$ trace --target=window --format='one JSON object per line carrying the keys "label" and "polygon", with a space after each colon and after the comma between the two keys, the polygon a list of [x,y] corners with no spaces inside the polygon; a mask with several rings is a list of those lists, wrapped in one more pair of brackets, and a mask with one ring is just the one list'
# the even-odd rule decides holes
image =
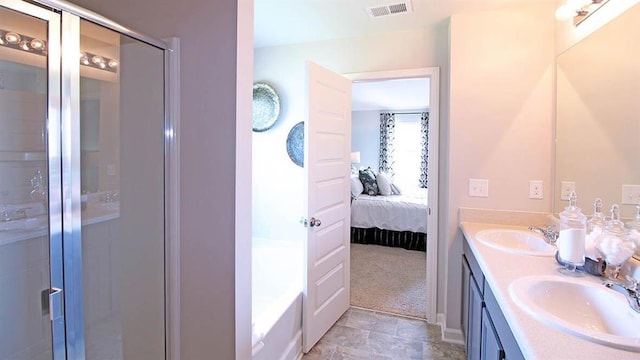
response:
{"label": "window", "polygon": [[394,181],[403,191],[410,190],[414,190],[419,188],[421,156],[421,129],[420,114],[396,114],[395,137],[395,156],[394,173],[395,171]]}

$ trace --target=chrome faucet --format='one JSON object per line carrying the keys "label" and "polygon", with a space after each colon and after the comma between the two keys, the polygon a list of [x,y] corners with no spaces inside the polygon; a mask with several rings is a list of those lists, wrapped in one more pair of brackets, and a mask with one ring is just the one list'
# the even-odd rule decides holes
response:
{"label": "chrome faucet", "polygon": [[633,279],[629,279],[630,281],[630,285],[626,285],[615,283],[609,282],[603,283],[606,287],[621,293],[626,297],[631,307],[635,312],[640,313],[640,289],[638,289],[638,281],[634,281]]}
{"label": "chrome faucet", "polygon": [[559,234],[553,227],[554,226],[548,226],[544,229],[539,227],[533,226],[529,226],[528,230],[541,234],[544,238],[545,242],[546,242],[551,245],[556,245],[556,242],[558,238]]}

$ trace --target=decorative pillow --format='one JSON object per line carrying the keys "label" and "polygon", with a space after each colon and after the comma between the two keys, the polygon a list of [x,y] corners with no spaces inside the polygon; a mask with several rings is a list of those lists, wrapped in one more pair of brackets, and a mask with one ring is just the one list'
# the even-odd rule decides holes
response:
{"label": "decorative pillow", "polygon": [[364,192],[371,196],[375,196],[379,193],[375,174],[369,167],[367,169],[359,171],[359,177],[364,187]]}
{"label": "decorative pillow", "polygon": [[376,180],[379,192],[380,195],[387,196],[391,195],[392,193],[391,185],[392,183],[389,177],[386,173],[381,172],[377,175]]}
{"label": "decorative pillow", "polygon": [[361,194],[363,193],[364,189],[364,187],[360,179],[356,176],[352,176],[351,179],[351,196],[352,198],[356,198]]}
{"label": "decorative pillow", "polygon": [[401,191],[399,187],[395,184],[392,183],[391,186],[391,190],[393,195],[401,195]]}

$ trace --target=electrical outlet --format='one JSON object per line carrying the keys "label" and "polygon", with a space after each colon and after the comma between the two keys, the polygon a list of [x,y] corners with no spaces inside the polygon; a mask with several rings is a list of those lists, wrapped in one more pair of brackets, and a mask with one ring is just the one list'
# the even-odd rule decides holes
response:
{"label": "electrical outlet", "polygon": [[622,184],[622,199],[621,204],[631,204],[635,205],[640,204],[640,185],[634,185]]}
{"label": "electrical outlet", "polygon": [[469,179],[469,196],[476,197],[488,197],[488,179]]}
{"label": "electrical outlet", "polygon": [[575,192],[576,190],[576,185],[574,181],[561,181],[561,194],[560,199],[563,200],[570,200],[570,196],[571,192]]}
{"label": "electrical outlet", "polygon": [[529,183],[529,198],[532,199],[542,199],[543,197],[543,181],[541,180],[530,180]]}

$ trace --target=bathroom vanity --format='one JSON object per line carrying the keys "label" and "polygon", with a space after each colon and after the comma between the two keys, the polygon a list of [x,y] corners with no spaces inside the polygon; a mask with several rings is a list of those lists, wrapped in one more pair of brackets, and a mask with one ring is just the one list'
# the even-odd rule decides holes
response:
{"label": "bathroom vanity", "polygon": [[[478,233],[490,229],[526,231],[527,227],[468,222],[462,222],[460,227],[464,236],[462,261],[463,271],[463,305],[462,328],[465,335],[468,359],[597,359],[614,358],[618,360],[627,359],[638,359],[640,355],[640,336],[636,335],[636,328],[640,333],[640,314],[633,312],[623,295],[605,288],[600,278],[589,275],[577,278],[562,275],[557,270],[559,266],[554,257],[541,250],[528,253],[494,246],[478,239]],[[557,295],[575,287],[578,291],[567,291],[568,296],[595,296],[584,303],[603,301],[602,308],[611,309],[611,314],[593,312],[589,320],[594,328],[619,325],[620,329],[608,330],[622,335],[611,335],[585,329],[564,319],[563,311],[567,314],[566,318],[571,319],[573,309],[580,306],[578,301],[570,301]],[[533,303],[545,297],[549,298],[548,305],[538,308],[524,306],[530,299]],[[557,317],[545,315],[547,309],[557,309],[561,311]],[[550,322],[550,318],[561,319],[558,323]],[[629,321],[627,328],[618,323]],[[528,286],[529,279],[535,279]],[[569,299],[583,300],[576,297]]]}

